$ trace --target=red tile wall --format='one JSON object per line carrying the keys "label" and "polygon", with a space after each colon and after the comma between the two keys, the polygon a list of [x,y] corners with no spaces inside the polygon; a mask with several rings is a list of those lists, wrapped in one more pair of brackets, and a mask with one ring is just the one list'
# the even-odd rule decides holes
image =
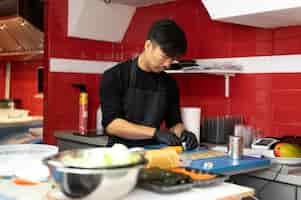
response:
{"label": "red tile wall", "polygon": [[11,62],[11,98],[20,100],[20,108],[26,109],[30,111],[29,115],[36,115],[43,116],[43,99],[35,97],[38,93],[37,68],[44,66],[43,61],[33,61],[29,62]]}
{"label": "red tile wall", "polygon": [[[79,93],[76,89],[72,88],[72,83],[82,83],[86,85],[88,89],[89,98],[88,115],[89,120],[88,127],[90,129],[95,129],[96,125],[96,110],[99,104],[98,92],[100,76],[98,75],[84,74],[60,73],[48,73],[45,83],[44,122],[44,136],[45,142],[52,144],[57,142],[54,137],[54,132],[60,130],[78,130],[78,103]],[[51,1],[47,1],[46,6],[45,22],[46,26],[45,34],[46,38],[46,57],[70,58],[96,60],[118,60],[120,55],[119,52],[121,48],[121,44],[106,42],[97,42],[89,40],[67,37],[67,0],[55,0]],[[46,65],[48,70],[49,65]]]}
{"label": "red tile wall", "polygon": [[[141,51],[148,28],[154,20],[162,18],[172,18],[182,26],[188,37],[189,47],[185,58],[208,58],[254,56],[297,54],[301,54],[301,34],[299,26],[274,29],[262,29],[211,21],[206,10],[200,0],[184,0],[137,9],[136,13],[127,32],[122,44],[71,38],[67,38],[67,0],[47,1],[46,30],[47,46],[46,51],[47,57],[55,57],[100,60],[122,60],[128,58]],[[261,130],[267,135],[299,135],[301,123],[300,106],[297,102],[301,100],[301,93],[297,86],[301,84],[301,74],[259,74],[237,75],[231,79],[230,94],[232,98],[224,99],[224,84],[223,77],[195,74],[184,74],[182,75],[174,75],[179,84],[181,95],[181,105],[200,106],[202,110],[203,116],[213,116],[227,114],[240,114],[244,116],[247,123]],[[56,130],[77,129],[77,93],[70,85],[75,82],[85,83],[89,89],[89,108],[90,116],[89,128],[95,128],[95,114],[98,103],[98,87],[99,75],[93,75],[54,73],[49,73],[47,77],[47,90],[45,106],[45,142],[50,143],[56,143],[52,133]]]}

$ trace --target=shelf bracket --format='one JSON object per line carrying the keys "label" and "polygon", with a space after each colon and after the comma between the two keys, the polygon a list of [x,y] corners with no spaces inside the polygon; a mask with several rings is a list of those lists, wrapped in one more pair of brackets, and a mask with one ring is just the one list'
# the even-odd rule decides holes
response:
{"label": "shelf bracket", "polygon": [[9,99],[10,98],[11,82],[11,63],[9,62],[6,63],[5,72],[5,99]]}
{"label": "shelf bracket", "polygon": [[223,76],[225,77],[225,97],[228,98],[229,98],[229,96],[230,90],[229,92],[230,88],[230,76],[228,75]]}
{"label": "shelf bracket", "polygon": [[230,97],[230,77],[235,75],[233,74],[224,74],[225,84],[225,97],[228,98]]}

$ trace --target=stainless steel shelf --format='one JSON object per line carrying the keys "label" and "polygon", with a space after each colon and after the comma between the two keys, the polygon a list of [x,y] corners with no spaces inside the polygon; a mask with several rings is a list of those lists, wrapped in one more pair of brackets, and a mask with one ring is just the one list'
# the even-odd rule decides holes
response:
{"label": "stainless steel shelf", "polygon": [[188,73],[186,74],[193,73],[197,73],[208,74],[215,75],[224,76],[225,82],[225,97],[228,98],[230,97],[230,77],[232,77],[236,75],[234,74],[241,73],[241,71],[233,70],[224,70],[212,69],[200,70],[202,69],[185,70],[181,69],[183,70],[166,70],[167,73],[174,74],[179,74]]}

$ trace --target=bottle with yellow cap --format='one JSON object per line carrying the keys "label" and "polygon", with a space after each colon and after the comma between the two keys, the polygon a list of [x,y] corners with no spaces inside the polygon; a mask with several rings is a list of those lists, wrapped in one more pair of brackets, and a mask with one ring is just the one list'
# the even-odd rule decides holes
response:
{"label": "bottle with yellow cap", "polygon": [[88,113],[88,95],[87,90],[85,85],[81,84],[73,84],[73,87],[78,88],[80,89],[79,104],[79,134],[82,135],[87,135],[87,131]]}

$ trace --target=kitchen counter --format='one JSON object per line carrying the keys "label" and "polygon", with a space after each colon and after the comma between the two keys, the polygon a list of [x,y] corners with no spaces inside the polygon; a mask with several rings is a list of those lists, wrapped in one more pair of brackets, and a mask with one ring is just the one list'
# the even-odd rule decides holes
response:
{"label": "kitchen counter", "polygon": [[254,172],[248,174],[248,176],[252,176],[265,179],[288,184],[299,186],[301,186],[301,166],[296,167],[284,165],[274,164],[271,168]]}
{"label": "kitchen counter", "polygon": [[[231,180],[235,183],[249,187],[255,188],[256,192],[261,200],[284,200],[282,199],[291,200],[301,200],[301,166],[282,165],[282,164],[273,163],[269,168],[264,169],[239,175],[231,176]],[[266,155],[271,155],[267,150],[262,150],[244,149],[244,154],[252,155],[257,155],[261,154]],[[226,151],[226,147],[221,145],[216,145],[213,149],[222,151]]]}
{"label": "kitchen counter", "polygon": [[[251,188],[241,186],[229,183],[222,183],[214,186],[199,188],[195,188],[189,191],[179,193],[169,194],[160,194],[144,190],[137,188],[126,197],[122,200],[135,200],[139,199],[150,200],[156,199],[157,200],[167,200],[171,199],[184,200],[198,200],[202,199],[211,200],[238,200],[244,197],[250,196],[254,195],[254,190]],[[0,196],[0,200],[67,200],[62,195],[57,189],[53,189],[49,183],[44,183],[34,186],[18,186],[11,182],[10,180],[0,179],[0,189],[1,187]],[[10,197],[10,199],[5,197]]]}
{"label": "kitchen counter", "polygon": [[43,117],[37,116],[35,116],[26,121],[18,121],[6,123],[0,123],[0,144],[8,144],[29,143],[41,143],[42,141],[42,133],[40,134],[34,134],[30,132],[33,129],[42,129],[43,127]]}
{"label": "kitchen counter", "polygon": [[300,172],[289,174],[285,173],[287,166],[277,166],[273,166],[272,168],[251,173],[238,175],[231,177],[231,179],[234,183],[254,188],[261,200],[272,200],[270,199],[277,200],[301,200],[301,174]]}
{"label": "kitchen counter", "polygon": [[11,119],[4,121],[0,122],[0,128],[14,127],[19,126],[31,125],[42,124],[43,122],[43,117],[41,116],[33,116],[23,119]]}
{"label": "kitchen counter", "polygon": [[139,199],[150,200],[156,199],[157,200],[168,200],[172,199],[181,200],[203,200],[201,199],[208,200],[239,200],[243,198],[244,197],[253,196],[254,194],[254,190],[250,188],[237,185],[228,183],[223,183],[218,185],[209,187],[199,188],[195,188],[190,191],[185,192],[181,193],[172,194],[168,195],[164,195],[152,192],[139,189],[134,190],[128,197],[124,198],[124,200],[135,200]]}

